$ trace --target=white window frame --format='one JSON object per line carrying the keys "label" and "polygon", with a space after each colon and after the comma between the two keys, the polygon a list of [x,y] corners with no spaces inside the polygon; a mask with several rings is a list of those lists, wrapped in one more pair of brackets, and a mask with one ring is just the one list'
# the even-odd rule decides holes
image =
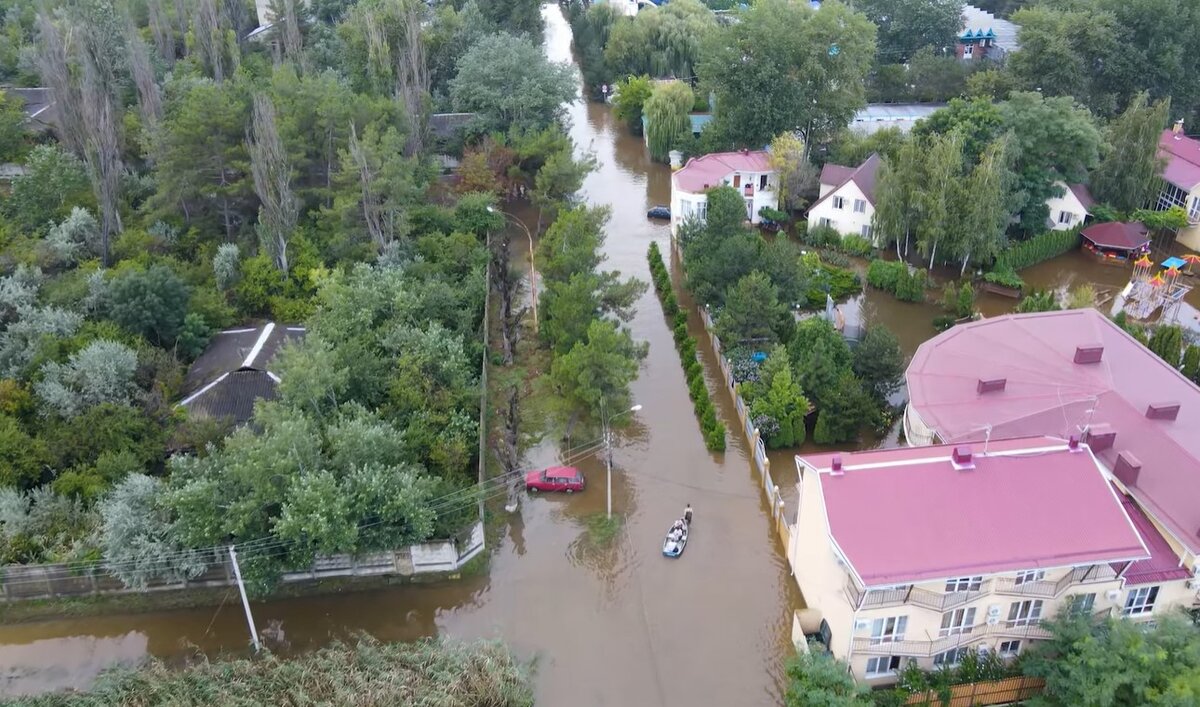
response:
{"label": "white window frame", "polygon": [[1074,595],[1071,599],[1070,605],[1072,610],[1090,613],[1094,607],[1096,597],[1096,593],[1088,593],[1084,594]]}
{"label": "white window frame", "polygon": [[904,640],[907,623],[907,615],[901,615],[874,619],[872,623],[870,645],[899,642]]}
{"label": "white window frame", "polygon": [[999,644],[998,655],[1005,658],[1015,657],[1020,654],[1021,643],[1021,639],[1013,639],[1003,641]]}
{"label": "white window frame", "polygon": [[1152,586],[1136,587],[1130,589],[1124,606],[1122,610],[1122,616],[1136,616],[1152,613],[1159,591],[1159,586]]}
{"label": "white window frame", "polygon": [[865,672],[867,677],[883,677],[895,674],[900,668],[900,656],[879,656],[868,659]]}
{"label": "white window frame", "polygon": [[973,57],[973,51],[974,45],[971,43],[967,43],[964,45],[963,58],[969,58]]}
{"label": "white window frame", "polygon": [[1188,220],[1193,223],[1200,221],[1200,198],[1188,198],[1187,212]]}
{"label": "white window frame", "polygon": [[973,591],[978,591],[981,589],[983,578],[982,576],[974,576],[970,577],[966,577],[952,578],[945,581],[945,593],[955,593]]}
{"label": "white window frame", "polygon": [[1032,599],[1013,602],[1010,606],[1008,625],[1011,627],[1035,624],[1041,621],[1042,611],[1044,607],[1044,602],[1040,599]]}
{"label": "white window frame", "polygon": [[1065,210],[1061,210],[1059,216],[1058,223],[1061,225],[1070,225],[1074,220],[1074,214]]}
{"label": "white window frame", "polygon": [[834,195],[831,200],[833,208],[839,210],[844,210],[845,204],[845,197]]}
{"label": "white window frame", "polygon": [[820,217],[818,220],[818,225],[826,227],[833,227],[831,219],[824,217]]}
{"label": "white window frame", "polygon": [[862,237],[867,238],[871,238],[872,234],[872,227],[869,225],[863,225],[860,230]]}
{"label": "white window frame", "polygon": [[952,635],[967,634],[972,632],[975,621],[976,607],[968,607],[951,610],[942,614],[941,628],[939,630],[939,637],[944,637]]}
{"label": "white window frame", "polygon": [[865,213],[866,201],[862,199],[855,199],[853,203],[853,211],[856,213]]}
{"label": "white window frame", "polygon": [[961,647],[953,648],[934,655],[933,660],[934,667],[954,667],[960,664],[972,648],[962,646]]}
{"label": "white window frame", "polygon": [[1014,584],[1017,586],[1044,580],[1045,576],[1045,570],[1026,570],[1017,572]]}

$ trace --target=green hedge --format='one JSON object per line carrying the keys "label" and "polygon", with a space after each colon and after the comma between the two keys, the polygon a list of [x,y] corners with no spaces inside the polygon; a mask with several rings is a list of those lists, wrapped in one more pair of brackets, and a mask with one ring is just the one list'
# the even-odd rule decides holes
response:
{"label": "green hedge", "polygon": [[867,282],[871,286],[891,293],[902,301],[919,302],[925,301],[925,290],[927,286],[927,276],[925,270],[910,271],[908,265],[900,261],[888,261],[877,259],[870,262],[867,275]]}
{"label": "green hedge", "polygon": [[687,313],[681,309],[671,287],[670,276],[657,243],[652,242],[647,253],[654,288],[659,297],[664,312],[673,328],[673,337],[677,346],[688,383],[689,395],[693,401],[696,415],[699,420],[706,447],[711,451],[724,451],[726,447],[726,427],[717,420],[715,408],[704,380],[703,367],[696,359],[697,341],[687,332]]}
{"label": "green hedge", "polygon": [[1080,242],[1079,229],[1073,229],[1065,231],[1046,231],[1027,240],[1011,244],[997,259],[996,269],[1000,270],[1005,268],[1018,271],[1061,255],[1077,247]]}

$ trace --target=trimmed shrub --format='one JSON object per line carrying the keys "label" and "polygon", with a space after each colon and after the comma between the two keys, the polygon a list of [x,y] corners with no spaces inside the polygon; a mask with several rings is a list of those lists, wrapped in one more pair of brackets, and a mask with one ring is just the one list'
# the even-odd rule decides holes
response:
{"label": "trimmed shrub", "polygon": [[1063,254],[1077,247],[1080,243],[1079,228],[1064,231],[1047,231],[1021,242],[1013,243],[998,256],[995,269],[1007,268],[1015,272]]}

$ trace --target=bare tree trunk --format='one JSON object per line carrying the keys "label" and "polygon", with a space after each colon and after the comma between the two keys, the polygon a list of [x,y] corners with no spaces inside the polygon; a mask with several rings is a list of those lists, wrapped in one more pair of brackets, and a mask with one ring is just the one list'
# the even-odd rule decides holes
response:
{"label": "bare tree trunk", "polygon": [[962,263],[962,267],[960,271],[960,279],[965,273],[970,255],[969,250],[964,257]]}
{"label": "bare tree trunk", "polygon": [[421,5],[410,0],[405,7],[405,45],[402,51],[396,51],[396,95],[404,103],[412,124],[406,148],[406,154],[410,155],[418,153],[423,149],[425,125],[425,99],[430,87],[430,81],[424,45],[421,30]]}
{"label": "bare tree trunk", "polygon": [[299,17],[296,11],[296,0],[280,0],[283,18],[275,18],[277,24],[282,23],[282,40],[283,56],[290,60],[297,66],[298,70],[303,70],[304,66],[303,42],[299,22]]}
{"label": "bare tree trunk", "polygon": [[359,140],[355,126],[351,121],[348,151],[359,174],[364,221],[368,231],[377,248],[381,250],[392,240],[393,232],[386,229],[383,220],[383,209],[382,200],[374,189],[376,174],[369,156]]}
{"label": "bare tree trunk", "polygon": [[112,98],[105,89],[99,68],[94,64],[90,53],[85,54],[83,84],[83,105],[87,136],[87,162],[93,186],[101,214],[101,253],[102,263],[107,266],[109,261],[109,245],[112,235],[118,234],[123,230],[119,211],[120,180],[123,170],[120,152],[116,110]]}
{"label": "bare tree trunk", "polygon": [[936,255],[937,245],[938,247],[938,243],[935,239],[931,253],[928,269],[931,271],[934,263],[934,259]]}
{"label": "bare tree trunk", "polygon": [[288,241],[294,232],[298,221],[299,204],[290,186],[291,170],[286,151],[278,132],[273,103],[265,94],[255,94],[253,102],[252,131],[247,135],[247,140],[255,191],[260,200],[258,231],[262,247],[271,257],[276,268],[285,275],[288,271]]}
{"label": "bare tree trunk", "polygon": [[127,47],[131,73],[137,91],[140,113],[147,131],[153,133],[157,126],[162,114],[162,105],[161,94],[150,60],[148,48],[130,19],[126,26]]}
{"label": "bare tree trunk", "polygon": [[209,69],[213,79],[218,82],[223,82],[225,74],[223,58],[224,41],[220,27],[221,23],[215,0],[197,0],[196,4],[192,30],[201,60]]}
{"label": "bare tree trunk", "polygon": [[36,22],[39,34],[38,51],[36,63],[42,82],[53,90],[57,117],[56,134],[64,145],[81,159],[85,157],[86,147],[82,99],[77,83],[73,80],[69,59],[69,50],[62,33],[45,10],[37,14]]}
{"label": "bare tree trunk", "polygon": [[176,47],[175,32],[172,26],[166,10],[162,5],[162,0],[147,0],[147,5],[149,24],[154,41],[156,50],[159,56],[168,67],[173,66],[176,59]]}

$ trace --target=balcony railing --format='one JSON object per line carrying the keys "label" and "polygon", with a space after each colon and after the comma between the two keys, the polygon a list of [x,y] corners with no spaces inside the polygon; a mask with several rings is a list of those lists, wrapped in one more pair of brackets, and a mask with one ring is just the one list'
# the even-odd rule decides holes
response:
{"label": "balcony railing", "polygon": [[914,638],[897,641],[885,641],[877,638],[865,637],[855,637],[852,642],[854,652],[867,655],[891,655],[917,657],[930,657],[961,646],[970,645],[991,638],[1023,638],[1033,640],[1051,638],[1051,633],[1038,622],[1026,623],[1002,621],[994,625],[981,624],[971,627],[964,632],[943,637],[923,639]]}
{"label": "balcony railing", "polygon": [[1116,573],[1108,564],[1099,564],[1086,567],[1075,568],[1057,581],[1036,581],[1017,584],[1014,577],[1000,577],[995,579],[994,589],[996,593],[1036,597],[1055,598],[1061,595],[1074,585],[1088,584],[1106,582],[1116,579]]}
{"label": "balcony railing", "polygon": [[937,611],[943,611],[967,604],[989,592],[989,584],[985,581],[978,590],[946,593],[935,592],[909,585],[900,588],[881,590],[859,590],[848,576],[845,588],[846,596],[852,605],[859,608],[876,608],[912,604]]}

